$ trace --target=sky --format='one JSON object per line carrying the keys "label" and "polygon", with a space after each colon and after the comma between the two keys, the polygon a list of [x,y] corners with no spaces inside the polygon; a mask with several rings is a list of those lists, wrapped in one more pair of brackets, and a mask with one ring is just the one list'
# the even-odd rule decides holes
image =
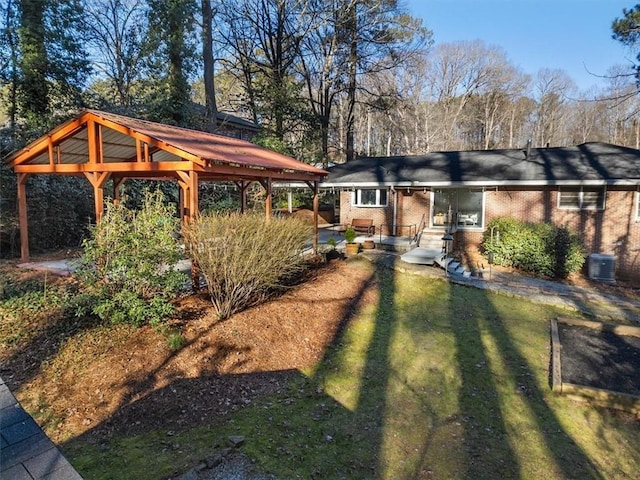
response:
{"label": "sky", "polygon": [[635,56],[620,43],[612,39],[611,25],[614,20],[623,16],[623,8],[631,9],[639,0],[404,0],[405,5],[414,17],[422,18],[425,26],[432,31],[435,44],[480,39],[488,45],[496,45],[503,48],[511,62],[532,76],[541,68],[560,68],[567,72],[582,91],[594,86],[604,86],[606,81],[591,74],[606,75],[609,68],[615,65],[629,65]]}

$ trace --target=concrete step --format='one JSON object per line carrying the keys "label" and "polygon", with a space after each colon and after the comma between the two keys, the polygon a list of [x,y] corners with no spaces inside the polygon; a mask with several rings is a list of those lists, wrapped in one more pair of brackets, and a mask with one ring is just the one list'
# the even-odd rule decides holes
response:
{"label": "concrete step", "polygon": [[431,248],[442,250],[443,244],[442,238],[441,240],[442,235],[423,234],[420,239],[420,247]]}
{"label": "concrete step", "polygon": [[401,260],[407,263],[427,265],[433,265],[437,258],[441,256],[441,252],[436,249],[432,249],[421,247],[417,247],[408,252],[400,256]]}

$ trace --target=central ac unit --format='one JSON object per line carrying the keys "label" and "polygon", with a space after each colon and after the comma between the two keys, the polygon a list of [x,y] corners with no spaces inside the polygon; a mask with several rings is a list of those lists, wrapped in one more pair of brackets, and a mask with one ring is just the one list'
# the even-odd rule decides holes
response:
{"label": "central ac unit", "polygon": [[615,283],[615,256],[606,254],[592,254],[589,256],[588,271],[590,280],[591,279],[614,283]]}

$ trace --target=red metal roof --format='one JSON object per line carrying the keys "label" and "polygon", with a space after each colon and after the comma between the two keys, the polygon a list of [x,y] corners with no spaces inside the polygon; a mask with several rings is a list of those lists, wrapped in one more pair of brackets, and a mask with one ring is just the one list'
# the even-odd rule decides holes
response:
{"label": "red metal roof", "polygon": [[63,124],[8,158],[10,166],[23,165],[45,165],[51,162],[50,153],[50,143],[59,148],[60,164],[85,164],[89,159],[88,135],[86,125],[90,120],[102,126],[102,137],[101,154],[103,163],[124,162],[134,162],[136,157],[136,138],[154,145],[153,162],[189,160],[195,161],[209,171],[219,165],[249,168],[255,171],[266,170],[278,172],[282,179],[282,173],[290,172],[319,178],[328,175],[326,171],[281,154],[240,139],[153,122],[95,110],[86,110],[73,119]]}

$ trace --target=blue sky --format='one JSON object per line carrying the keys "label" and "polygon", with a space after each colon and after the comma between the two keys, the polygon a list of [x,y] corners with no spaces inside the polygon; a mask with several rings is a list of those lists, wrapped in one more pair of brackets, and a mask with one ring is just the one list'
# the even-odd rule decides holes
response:
{"label": "blue sky", "polygon": [[627,65],[635,56],[611,38],[611,24],[615,18],[621,17],[623,8],[631,9],[639,0],[407,0],[403,0],[412,15],[423,19],[424,23],[433,33],[436,44],[456,41],[482,39],[489,45],[496,45],[503,48],[511,61],[525,72],[533,75],[541,68],[560,68],[566,71],[582,90],[595,85],[604,85],[605,81],[591,75],[586,71],[605,76],[609,67],[619,64]]}

